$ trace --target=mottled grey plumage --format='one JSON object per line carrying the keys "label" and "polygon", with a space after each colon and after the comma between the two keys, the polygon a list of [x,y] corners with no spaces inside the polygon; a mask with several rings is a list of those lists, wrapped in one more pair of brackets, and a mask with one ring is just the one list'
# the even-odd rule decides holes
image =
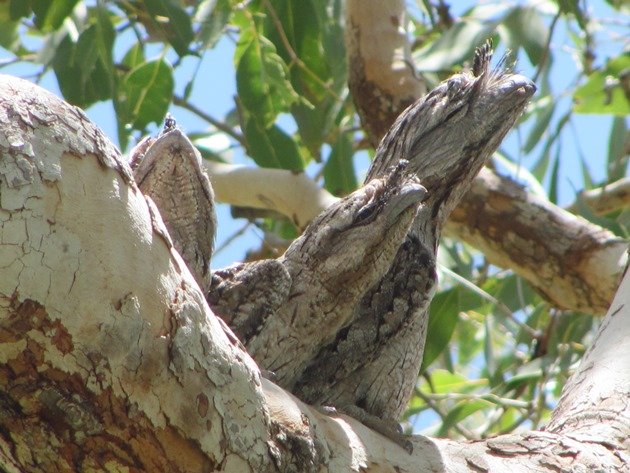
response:
{"label": "mottled grey plumage", "polygon": [[409,159],[409,167],[428,190],[427,198],[417,214],[405,242],[400,248],[388,273],[377,282],[356,306],[350,324],[338,333],[335,339],[313,356],[309,366],[293,388],[295,394],[308,402],[340,407],[359,406],[368,416],[388,420],[398,419],[406,407],[417,379],[423,355],[428,318],[428,307],[436,286],[435,261],[439,236],[445,220],[468,189],[472,180],[522,112],[535,87],[527,78],[504,70],[490,70],[491,48],[488,44],[477,51],[472,73],[466,72],[454,76],[441,84],[402,113],[379,145],[367,179],[379,176],[398,159]]}
{"label": "mottled grey plumage", "polygon": [[207,298],[213,310],[224,318],[262,367],[275,373],[277,382],[282,386],[290,389],[319,349],[334,339],[339,330],[348,324],[354,308],[365,292],[385,274],[407,233],[420,203],[426,196],[426,191],[415,179],[406,174],[407,163],[403,161],[389,170],[384,177],[375,179],[327,209],[313,221],[301,236],[292,243],[283,256],[277,259],[236,265],[214,273]]}
{"label": "mottled grey plumage", "polygon": [[164,130],[156,139],[146,138],[132,151],[130,161],[135,179],[141,191],[152,199],[158,208],[175,246],[202,290],[206,291],[209,285],[209,265],[213,250],[216,228],[216,220],[213,191],[208,177],[202,167],[200,154],[183,132],[176,128],[173,119],[167,119]]}

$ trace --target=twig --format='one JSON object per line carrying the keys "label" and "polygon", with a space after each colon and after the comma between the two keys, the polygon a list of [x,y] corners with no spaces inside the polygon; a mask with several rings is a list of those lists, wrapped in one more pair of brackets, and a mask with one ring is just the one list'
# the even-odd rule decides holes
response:
{"label": "twig", "polygon": [[195,114],[226,134],[230,136],[237,141],[243,146],[245,146],[245,140],[243,136],[235,132],[232,128],[217,120],[194,105],[187,101],[182,97],[175,95],[173,97],[173,103],[178,106],[187,110]]}
{"label": "twig", "polygon": [[559,10],[557,14],[554,16],[549,28],[549,32],[544,50],[535,74],[532,80],[536,83],[542,71],[546,64],[549,54],[550,44],[552,39],[555,26],[561,15],[561,10]]}

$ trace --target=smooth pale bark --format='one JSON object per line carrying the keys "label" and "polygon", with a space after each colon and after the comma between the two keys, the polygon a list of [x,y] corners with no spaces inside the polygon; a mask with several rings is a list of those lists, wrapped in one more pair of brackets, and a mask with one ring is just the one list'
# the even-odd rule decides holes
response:
{"label": "smooth pale bark", "polygon": [[272,210],[278,212],[287,217],[300,228],[304,229],[308,223],[338,199],[324,189],[320,188],[314,181],[304,174],[286,170],[257,168],[240,165],[232,165],[207,161],[203,162],[209,174],[217,200],[235,206]]}
{"label": "smooth pale bark", "polygon": [[576,212],[580,210],[580,205],[584,205],[593,212],[598,215],[604,215],[619,210],[627,209],[630,205],[630,177],[626,177],[601,187],[587,190],[580,193],[576,202],[568,208],[569,211]]}
{"label": "smooth pale bark", "polygon": [[[560,467],[608,471],[627,469],[630,323],[629,276],[598,334],[598,341],[575,376],[578,381],[568,383],[551,432],[528,432],[473,443],[413,437],[413,455],[350,418],[325,416],[259,376],[256,366],[209,310],[195,282],[170,243],[156,211],[138,191],[118,153],[81,112],[28,82],[4,76],[0,80],[0,311],[0,464],[6,471],[33,471],[127,469],[138,471],[369,471],[477,471],[484,468],[496,471],[556,471]],[[589,436],[593,420],[606,424]],[[584,386],[591,386],[595,396],[584,394]]]}

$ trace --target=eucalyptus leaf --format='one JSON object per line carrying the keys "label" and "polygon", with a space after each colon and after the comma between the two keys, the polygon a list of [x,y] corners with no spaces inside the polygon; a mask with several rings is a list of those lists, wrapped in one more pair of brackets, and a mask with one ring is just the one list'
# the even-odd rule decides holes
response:
{"label": "eucalyptus leaf", "polygon": [[116,106],[120,123],[131,126],[135,129],[143,129],[150,123],[161,123],[168,110],[173,92],[174,86],[173,72],[171,66],[163,60],[154,60],[140,64],[123,77],[119,85]]}

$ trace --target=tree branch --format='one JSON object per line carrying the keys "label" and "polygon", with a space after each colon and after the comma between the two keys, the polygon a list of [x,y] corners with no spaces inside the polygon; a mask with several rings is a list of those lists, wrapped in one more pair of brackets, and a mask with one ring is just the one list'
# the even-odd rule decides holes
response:
{"label": "tree branch", "polygon": [[426,85],[415,75],[409,43],[407,39],[405,2],[401,0],[382,2],[376,1],[348,0],[346,7],[346,23],[345,38],[349,61],[349,87],[353,97],[364,97],[368,104],[364,107],[357,107],[363,126],[371,137],[379,137],[371,142],[375,147],[402,110],[426,93]]}
{"label": "tree branch", "polygon": [[627,242],[604,229],[572,214],[526,190],[514,182],[498,176],[486,167],[474,181],[471,190],[454,211],[446,228],[446,234],[460,238],[482,251],[489,261],[498,266],[509,267],[527,280],[556,307],[600,314],[605,312],[618,285],[618,279],[627,261]]}
{"label": "tree branch", "polygon": [[319,186],[303,173],[297,173],[292,171],[251,167],[218,163],[205,160],[204,165],[208,171],[215,194],[217,200],[236,206],[274,210],[288,217],[297,227],[302,229],[326,208],[335,203],[338,199]]}
{"label": "tree branch", "polygon": [[270,463],[266,441],[268,417],[254,362],[226,335],[218,318],[214,317],[188,269],[173,248],[156,208],[140,193],[118,151],[79,110],[27,81],[0,75],[0,218],[2,241],[0,248],[0,436],[3,452],[24,471],[102,470],[107,469],[142,469],[148,471],[218,470],[220,465],[264,467]]}
{"label": "tree branch", "polygon": [[598,215],[604,215],[619,210],[630,208],[630,178],[626,177],[619,180],[601,187],[583,191],[578,196],[578,200],[566,209],[573,213],[578,212],[580,204],[584,204],[589,207],[591,211]]}

